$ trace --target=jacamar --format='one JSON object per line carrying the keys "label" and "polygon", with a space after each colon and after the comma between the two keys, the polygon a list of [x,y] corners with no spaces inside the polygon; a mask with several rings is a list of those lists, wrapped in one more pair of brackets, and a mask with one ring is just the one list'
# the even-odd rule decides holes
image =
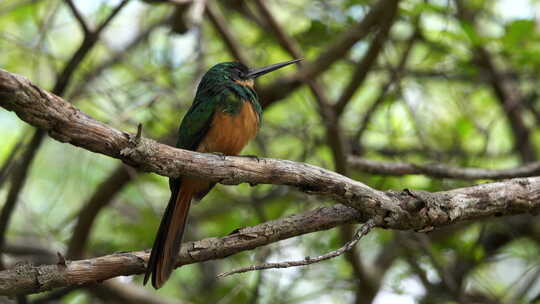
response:
{"label": "jacamar", "polygon": [[[194,101],[180,125],[178,139],[176,147],[184,149],[201,152],[212,152],[227,155],[237,155],[256,134],[260,126],[262,109],[254,88],[254,79],[265,74],[301,60],[297,59],[256,69],[249,69],[243,64],[236,62],[228,62],[217,64],[206,72],[198,86]],[[157,289],[166,282],[175,266],[192,198],[199,200],[203,198],[215,184],[202,178],[170,178],[169,183],[171,195],[153,245],[143,283],[146,284],[152,273],[152,286]]]}

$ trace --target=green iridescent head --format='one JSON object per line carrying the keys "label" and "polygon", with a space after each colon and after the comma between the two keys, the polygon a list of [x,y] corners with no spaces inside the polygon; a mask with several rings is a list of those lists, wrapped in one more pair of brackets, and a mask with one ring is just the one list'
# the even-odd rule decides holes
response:
{"label": "green iridescent head", "polygon": [[271,65],[260,68],[250,69],[241,63],[237,62],[228,62],[220,63],[212,67],[203,77],[202,82],[212,82],[233,81],[235,82],[252,80],[258,77],[293,63],[301,61],[302,59],[293,60]]}

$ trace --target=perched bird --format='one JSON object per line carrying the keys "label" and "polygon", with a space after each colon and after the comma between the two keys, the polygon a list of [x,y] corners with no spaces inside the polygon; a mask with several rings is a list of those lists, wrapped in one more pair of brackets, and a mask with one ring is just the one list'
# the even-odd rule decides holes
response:
{"label": "perched bird", "polygon": [[[253,86],[255,78],[301,60],[301,58],[256,69],[248,69],[245,65],[235,62],[226,62],[215,65],[204,75],[198,87],[193,104],[181,122],[177,144],[178,148],[201,152],[208,152],[221,153],[227,155],[237,155],[256,134],[260,125],[262,109]],[[169,182],[171,195],[153,245],[144,279],[145,285],[151,274],[153,287],[158,289],[166,282],[175,266],[192,198],[200,200],[208,193],[215,184],[204,179],[192,178],[170,178]]]}

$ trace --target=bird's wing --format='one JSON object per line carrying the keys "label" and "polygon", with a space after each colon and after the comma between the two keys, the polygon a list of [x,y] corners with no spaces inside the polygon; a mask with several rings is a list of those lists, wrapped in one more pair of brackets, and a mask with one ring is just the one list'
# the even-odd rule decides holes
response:
{"label": "bird's wing", "polygon": [[196,99],[193,104],[184,117],[180,126],[177,144],[177,147],[193,151],[196,150],[199,144],[202,140],[211,126],[213,115],[215,112],[216,107],[215,96],[203,101]]}

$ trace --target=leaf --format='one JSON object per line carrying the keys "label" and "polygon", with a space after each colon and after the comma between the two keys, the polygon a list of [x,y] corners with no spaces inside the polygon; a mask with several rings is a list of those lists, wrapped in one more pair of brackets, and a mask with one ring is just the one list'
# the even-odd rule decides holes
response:
{"label": "leaf", "polygon": [[525,20],[516,20],[511,22],[506,26],[506,30],[503,39],[503,43],[510,47],[517,47],[522,44],[525,43],[531,39],[531,33],[534,33],[535,29],[535,23],[531,20]]}

